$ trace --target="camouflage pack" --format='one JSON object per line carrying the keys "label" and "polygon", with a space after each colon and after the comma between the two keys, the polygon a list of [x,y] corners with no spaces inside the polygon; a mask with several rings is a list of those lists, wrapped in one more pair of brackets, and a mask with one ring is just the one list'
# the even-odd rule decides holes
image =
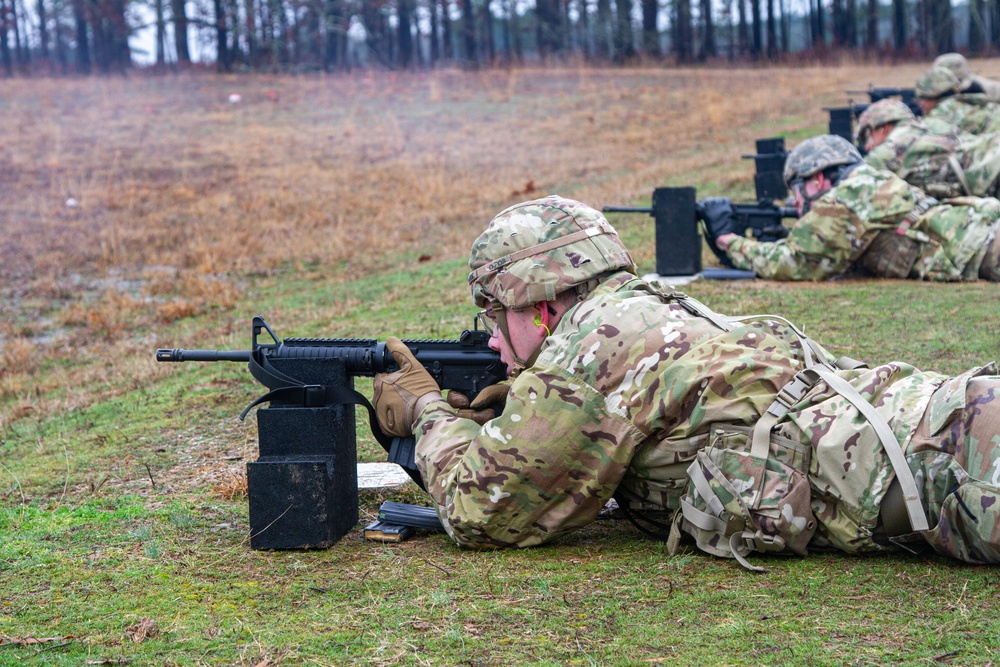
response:
{"label": "camouflage pack", "polygon": [[[681,500],[681,509],[674,526],[693,536],[699,549],[718,556],[737,559],[744,567],[756,571],[762,570],[748,563],[745,557],[753,551],[789,555],[807,555],[807,547],[817,528],[817,521],[811,507],[808,475],[811,449],[803,444],[772,434],[768,455],[759,458],[751,449],[750,428],[732,426],[716,430],[710,447],[698,452],[696,461],[688,468],[688,491]],[[679,534],[675,531],[670,545],[675,548]]]}

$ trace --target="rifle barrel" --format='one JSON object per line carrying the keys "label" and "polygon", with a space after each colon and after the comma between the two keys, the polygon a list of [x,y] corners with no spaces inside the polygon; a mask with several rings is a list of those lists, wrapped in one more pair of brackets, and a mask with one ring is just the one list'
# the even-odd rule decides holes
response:
{"label": "rifle barrel", "polygon": [[651,214],[653,213],[653,209],[649,207],[636,207],[614,206],[606,206],[602,208],[602,212],[636,213],[646,213]]}
{"label": "rifle barrel", "polygon": [[212,350],[161,349],[156,351],[156,361],[161,362],[179,362],[190,361],[213,362],[220,361],[249,362],[252,353],[247,350],[228,351]]}

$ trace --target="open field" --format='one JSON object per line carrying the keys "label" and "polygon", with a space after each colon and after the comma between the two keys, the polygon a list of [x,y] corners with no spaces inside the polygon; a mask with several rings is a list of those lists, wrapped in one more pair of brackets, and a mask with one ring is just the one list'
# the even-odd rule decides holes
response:
{"label": "open field", "polygon": [[[262,313],[281,336],[455,337],[475,314],[464,283],[468,245],[492,214],[517,201],[556,192],[597,206],[646,203],[657,185],[697,185],[699,196],[752,197],[753,139],[781,134],[789,145],[826,130],[825,106],[846,103],[846,89],[911,85],[924,66],[849,64],[761,69],[621,70],[563,69],[281,78],[184,77],[0,82],[0,653],[0,665],[703,665],[928,665],[1000,665],[1000,573],[994,568],[960,566],[932,557],[770,559],[771,573],[759,576],[693,551],[673,557],[620,520],[603,521],[551,547],[508,553],[462,553],[441,535],[424,535],[392,547],[365,542],[357,530],[327,551],[261,552],[248,549],[244,465],[256,456],[256,426],[235,416],[262,391],[240,364],[156,365],[152,353],[159,347],[246,349],[253,315]],[[684,289],[721,312],[784,314],[833,350],[869,361],[903,360],[951,373],[1000,357],[1000,292],[995,284],[941,285],[845,280],[825,284],[695,283]],[[645,272],[654,268],[652,219],[621,215],[612,218]],[[397,490],[361,493],[363,524],[385,499],[422,502],[418,488],[410,484]],[[359,425],[359,460],[379,461],[382,451]],[[974,63],[984,74],[1000,73],[1000,59]]]}

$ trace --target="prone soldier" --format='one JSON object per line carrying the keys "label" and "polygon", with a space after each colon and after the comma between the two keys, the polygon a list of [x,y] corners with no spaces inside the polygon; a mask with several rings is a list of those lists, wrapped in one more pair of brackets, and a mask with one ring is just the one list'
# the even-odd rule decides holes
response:
{"label": "prone soldier", "polygon": [[917,118],[907,106],[898,100],[886,99],[873,104],[864,111],[858,119],[857,144],[868,150],[863,159],[869,166],[892,172],[907,182],[920,188],[930,195],[939,199],[967,195],[996,197],[1000,191],[1000,135],[971,135],[942,120]]}
{"label": "prone soldier", "polygon": [[496,216],[472,245],[469,281],[472,297],[511,376],[502,387],[502,412],[482,423],[464,417],[444,400],[420,365],[397,357],[401,371],[376,376],[375,408],[383,427],[417,437],[416,462],[445,530],[456,544],[474,549],[530,546],[546,543],[591,523],[613,495],[621,507],[666,510],[672,517],[661,527],[672,551],[686,532],[707,552],[746,561],[752,550],[800,555],[827,547],[858,554],[921,547],[970,563],[1000,563],[1000,489],[996,480],[1000,457],[1000,377],[992,363],[951,378],[897,361],[870,368],[832,355],[781,316],[725,317],[687,296],[643,281],[615,230],[599,212],[579,202],[552,196],[510,207]]}
{"label": "prone soldier", "polygon": [[934,61],[932,67],[936,68],[941,67],[949,70],[958,78],[961,88],[965,89],[969,88],[974,84],[980,88],[991,100],[1000,102],[1000,82],[980,76],[972,72],[967,59],[961,54],[952,52],[940,55]]}
{"label": "prone soldier", "polygon": [[853,270],[880,277],[942,281],[985,280],[1000,281],[1000,201],[993,198],[965,197],[939,201],[892,173],[869,166],[852,143],[836,135],[823,135],[803,141],[790,152],[784,168],[784,178],[793,192],[800,217],[789,224],[789,236],[774,243],[762,243],[730,233],[732,221],[722,198],[716,206],[706,207],[705,230],[727,254],[736,268],[752,270],[759,277],[781,280],[823,280]]}
{"label": "prone soldier", "polygon": [[918,79],[915,85],[915,95],[924,117],[943,120],[958,127],[962,130],[974,134],[992,134],[1000,132],[1000,103],[993,101],[975,84],[964,87],[957,77],[949,70],[944,68],[933,68],[924,72]]}

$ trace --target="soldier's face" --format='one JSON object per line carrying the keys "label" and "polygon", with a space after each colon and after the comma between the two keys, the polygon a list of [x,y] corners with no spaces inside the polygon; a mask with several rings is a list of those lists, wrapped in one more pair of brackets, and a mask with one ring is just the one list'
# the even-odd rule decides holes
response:
{"label": "soldier's face", "polygon": [[508,331],[510,339],[503,335],[499,327],[493,327],[488,345],[492,349],[498,351],[509,375],[515,367],[515,356],[525,359],[539,346],[546,336],[534,322],[534,318],[538,311],[534,307],[521,311],[515,311],[505,310]]}
{"label": "soldier's face", "polygon": [[939,100],[935,99],[917,98],[917,103],[921,110],[923,115],[929,114],[938,104]]}
{"label": "soldier's face", "polygon": [[822,172],[800,182],[793,183],[794,200],[796,208],[800,216],[804,215],[809,209],[813,201],[827,191],[833,185]]}

